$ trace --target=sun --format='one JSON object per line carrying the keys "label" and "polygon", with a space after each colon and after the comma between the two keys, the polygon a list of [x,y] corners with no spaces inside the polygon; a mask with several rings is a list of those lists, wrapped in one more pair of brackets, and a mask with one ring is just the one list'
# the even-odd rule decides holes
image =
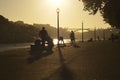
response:
{"label": "sun", "polygon": [[51,4],[56,6],[57,7],[61,6],[61,5],[63,1],[64,0],[49,0],[49,4],[50,2]]}

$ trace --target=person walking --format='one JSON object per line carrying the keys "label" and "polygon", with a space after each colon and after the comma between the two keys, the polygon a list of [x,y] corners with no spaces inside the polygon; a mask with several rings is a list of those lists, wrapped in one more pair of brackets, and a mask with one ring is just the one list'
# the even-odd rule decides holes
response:
{"label": "person walking", "polygon": [[75,44],[75,36],[73,31],[71,31],[70,36],[72,46],[76,45]]}

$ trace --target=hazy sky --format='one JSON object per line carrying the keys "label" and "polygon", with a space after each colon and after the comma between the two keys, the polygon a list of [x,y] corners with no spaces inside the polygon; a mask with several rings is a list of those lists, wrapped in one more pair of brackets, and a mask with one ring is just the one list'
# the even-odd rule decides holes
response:
{"label": "hazy sky", "polygon": [[81,27],[81,23],[83,20],[84,24],[84,27],[87,28],[92,28],[96,27],[98,28],[105,27],[109,27],[109,25],[104,22],[102,17],[101,17],[99,13],[94,16],[90,15],[88,15],[88,12],[85,12],[81,9],[83,9],[83,4],[77,0],[0,0],[0,15],[2,15],[8,18],[9,20],[16,21],[20,20],[25,22],[26,23],[31,24],[35,23],[42,24],[49,24],[53,26],[56,26],[57,24],[56,8],[59,7],[60,9],[60,26],[62,27],[66,27],[71,28],[69,27],[74,27],[78,28]]}

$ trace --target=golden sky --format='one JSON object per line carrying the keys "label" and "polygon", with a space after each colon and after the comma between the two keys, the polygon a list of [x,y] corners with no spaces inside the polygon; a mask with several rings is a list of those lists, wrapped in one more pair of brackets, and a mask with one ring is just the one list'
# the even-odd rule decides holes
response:
{"label": "golden sky", "polygon": [[107,23],[106,25],[99,13],[93,16],[94,15],[89,15],[88,12],[83,11],[83,6],[82,2],[81,2],[77,0],[0,0],[0,15],[2,15],[9,19],[9,20],[16,21],[20,20],[25,22],[26,23],[31,24],[35,23],[42,24],[49,24],[55,27],[57,24],[57,15],[56,10],[59,6],[60,10],[60,26],[63,27],[72,28],[70,27],[80,28],[82,24],[81,24],[83,20],[84,24],[84,27],[87,28],[103,28],[110,27]]}

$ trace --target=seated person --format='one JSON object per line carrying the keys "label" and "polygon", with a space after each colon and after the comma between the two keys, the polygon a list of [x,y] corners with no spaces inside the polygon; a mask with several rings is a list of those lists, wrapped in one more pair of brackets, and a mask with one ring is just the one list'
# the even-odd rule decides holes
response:
{"label": "seated person", "polygon": [[52,49],[54,45],[53,42],[52,38],[49,36],[47,38],[48,45],[48,49],[47,47],[48,52],[52,52]]}
{"label": "seated person", "polygon": [[42,41],[38,39],[35,41],[35,45],[41,45],[41,43]]}
{"label": "seated person", "polygon": [[59,40],[61,43],[62,44],[66,44],[64,42],[64,38],[61,36],[60,35]]}

